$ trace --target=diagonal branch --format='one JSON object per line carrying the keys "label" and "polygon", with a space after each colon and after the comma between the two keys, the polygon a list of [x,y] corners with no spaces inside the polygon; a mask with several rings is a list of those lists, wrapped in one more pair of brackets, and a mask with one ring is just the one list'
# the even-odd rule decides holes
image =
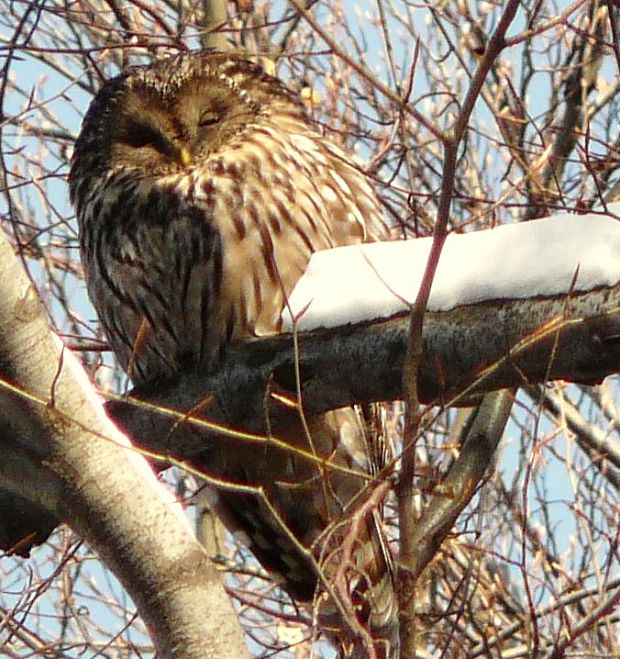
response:
{"label": "diagonal branch", "polygon": [[130,594],[151,631],[161,657],[175,655],[198,659],[214,656],[212,649],[225,646],[230,653],[217,656],[244,657],[245,649],[238,623],[215,569],[194,537],[179,506],[106,415],[85,374],[74,357],[51,332],[39,297],[4,236],[0,231],[0,443],[0,485],[17,496],[26,498],[69,524],[97,550]]}

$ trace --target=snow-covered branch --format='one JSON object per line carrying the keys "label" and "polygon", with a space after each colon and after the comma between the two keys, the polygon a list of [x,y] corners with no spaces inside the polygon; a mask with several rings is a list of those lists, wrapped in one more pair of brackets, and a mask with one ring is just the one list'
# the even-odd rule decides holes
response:
{"label": "snow-covered branch", "polygon": [[[536,221],[500,226],[492,229],[464,234],[451,233],[446,239],[426,310],[440,312],[480,303],[493,303],[499,300],[527,300],[537,297],[552,297],[590,291],[600,287],[611,287],[620,281],[620,203],[613,203],[603,210],[582,215],[564,213]],[[416,298],[431,249],[432,238],[412,240],[348,246],[315,253],[306,272],[291,295],[289,309],[285,313],[285,323],[292,329],[291,313],[296,320],[295,326],[299,331],[388,318],[407,311]]]}
{"label": "snow-covered branch", "polygon": [[[614,216],[597,213],[582,216],[562,214],[550,219],[449,238],[444,249],[425,320],[423,338],[424,348],[420,374],[420,394],[424,402],[447,405],[471,402],[474,396],[493,390],[560,379],[594,384],[620,369],[620,226]],[[217,374],[189,373],[172,382],[134,394],[176,412],[161,416],[129,402],[110,402],[112,413],[131,434],[153,448],[161,449],[183,460],[204,449],[203,439],[192,441],[183,430],[183,415],[211,396],[198,415],[216,423],[263,430],[266,390],[295,392],[299,383],[305,411],[314,412],[354,403],[401,398],[402,372],[408,332],[408,300],[414,299],[430,241],[426,240],[342,248],[317,254],[291,298],[290,307],[297,320],[297,342],[291,334],[254,340],[232,349]],[[278,405],[273,402],[269,413],[277,415]],[[609,207],[610,213],[620,211],[618,204]]]}

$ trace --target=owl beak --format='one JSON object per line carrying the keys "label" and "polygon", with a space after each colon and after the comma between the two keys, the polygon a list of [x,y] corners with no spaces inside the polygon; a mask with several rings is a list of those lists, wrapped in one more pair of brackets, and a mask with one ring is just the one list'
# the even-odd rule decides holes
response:
{"label": "owl beak", "polygon": [[180,163],[185,167],[187,167],[191,164],[192,160],[191,154],[189,150],[185,147],[181,146],[178,151],[178,155]]}

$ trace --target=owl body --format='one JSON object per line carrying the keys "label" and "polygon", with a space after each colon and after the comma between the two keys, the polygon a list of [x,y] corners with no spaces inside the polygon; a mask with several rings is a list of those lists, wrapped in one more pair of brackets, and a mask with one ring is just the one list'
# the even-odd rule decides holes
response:
{"label": "owl body", "polygon": [[[302,105],[283,85],[249,61],[219,53],[177,56],[150,66],[137,67],[106,83],[92,103],[76,144],[70,175],[70,191],[79,222],[81,251],[89,294],[117,358],[136,384],[147,383],[189,368],[215,369],[226,346],[245,338],[279,332],[285,301],[316,250],[386,238],[387,232],[374,192],[366,177],[346,154],[319,134],[306,118]],[[217,494],[217,506],[229,528],[245,539],[264,566],[278,574],[293,597],[310,599],[322,590],[318,572],[334,573],[343,552],[338,548],[350,525],[346,517],[357,495],[373,480],[372,449],[360,414],[351,407],[304,420],[294,410],[275,428],[264,426],[291,446],[315,453],[330,466],[302,459],[293,452],[220,442],[218,451],[210,451],[208,470],[224,480],[255,486],[257,494],[223,490]],[[373,629],[392,629],[395,615],[389,559],[374,512],[366,516],[352,549],[350,586],[359,596],[355,605]],[[323,605],[323,620],[337,630],[342,607]]]}
{"label": "owl body", "polygon": [[[71,192],[77,211],[89,293],[118,359],[137,384],[175,373],[182,367],[216,364],[222,348],[240,338],[277,332],[284,303],[315,250],[382,238],[386,232],[372,188],[347,156],[310,127],[297,101],[276,80],[261,73],[248,61],[213,55],[209,58],[173,58],[157,68],[145,67],[115,80],[91,107],[78,140],[71,175]],[[102,103],[107,131],[100,128]],[[246,88],[250,82],[257,83],[261,93]],[[212,94],[214,85],[228,93]]]}

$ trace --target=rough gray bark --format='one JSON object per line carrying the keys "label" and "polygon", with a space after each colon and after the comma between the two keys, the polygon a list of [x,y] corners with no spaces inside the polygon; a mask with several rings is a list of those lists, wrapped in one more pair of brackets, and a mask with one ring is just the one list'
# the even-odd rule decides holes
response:
{"label": "rough gray bark", "polygon": [[[216,424],[259,430],[265,417],[265,394],[268,383],[273,390],[296,391],[295,364],[299,364],[304,411],[314,413],[350,404],[401,398],[402,373],[408,329],[408,316],[367,324],[306,333],[298,336],[298,354],[289,335],[245,343],[229,353],[222,369],[215,374],[187,373],[174,380],[132,393],[136,400],[117,400],[108,402],[108,411],[129,434],[146,447],[181,460],[190,459],[208,448],[203,434],[187,433],[184,427],[192,415]],[[426,313],[424,328],[424,348],[420,373],[421,401],[443,405],[468,404],[485,392],[559,379],[592,384],[620,370],[620,285],[584,293],[548,298],[488,302],[439,313]],[[226,441],[225,429],[221,437],[213,441]]]}

